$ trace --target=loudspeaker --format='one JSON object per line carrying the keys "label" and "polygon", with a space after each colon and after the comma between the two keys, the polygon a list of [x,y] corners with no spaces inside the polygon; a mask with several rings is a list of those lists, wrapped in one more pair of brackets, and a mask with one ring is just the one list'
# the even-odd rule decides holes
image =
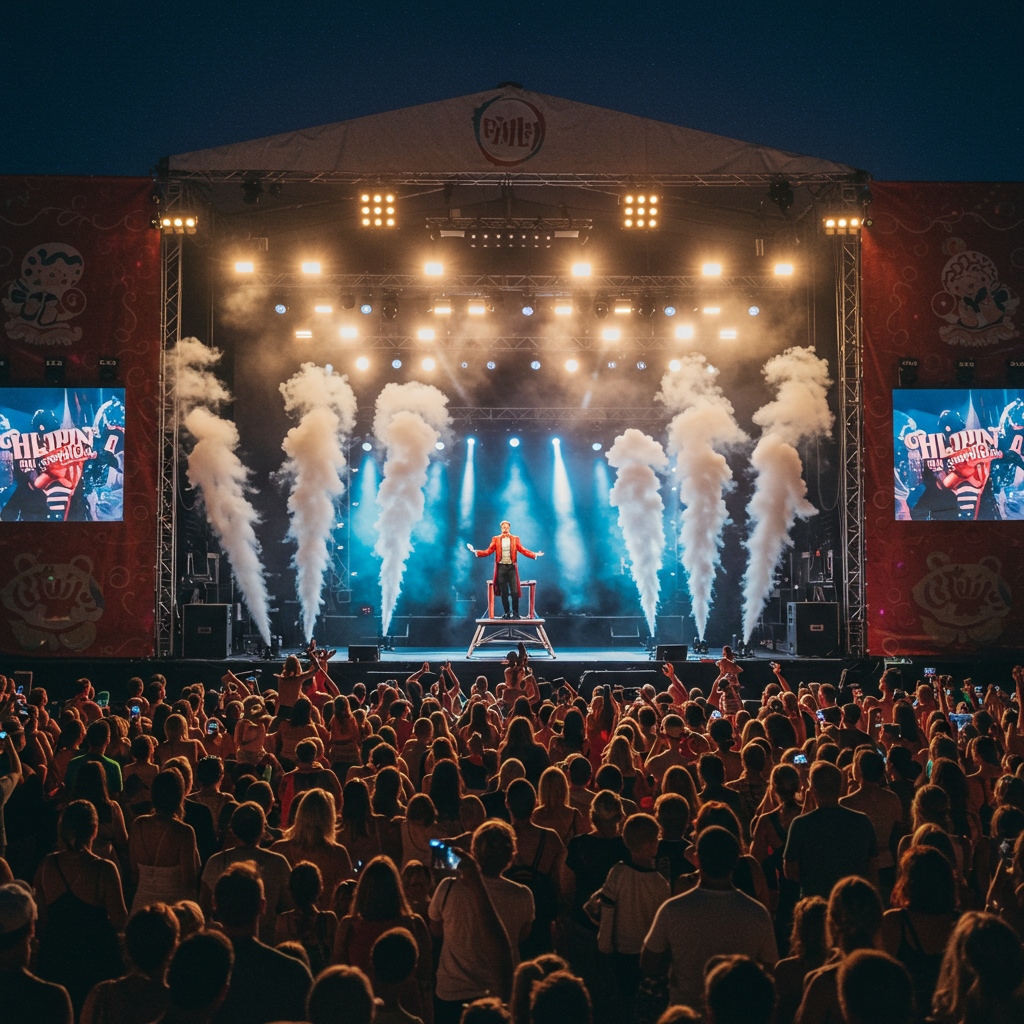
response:
{"label": "loudspeaker", "polygon": [[787,606],[787,644],[790,654],[813,657],[835,657],[839,655],[839,621],[838,604],[834,602],[790,602]]}
{"label": "loudspeaker", "polygon": [[680,645],[657,645],[656,650],[656,661],[664,661],[673,662],[686,660],[688,651],[688,646],[684,644]]}
{"label": "loudspeaker", "polygon": [[379,646],[373,645],[348,645],[348,662],[380,662],[380,650]]}
{"label": "loudspeaker", "polygon": [[224,659],[231,654],[231,614],[232,606],[228,604],[187,604],[182,606],[183,618],[183,656],[187,658]]}

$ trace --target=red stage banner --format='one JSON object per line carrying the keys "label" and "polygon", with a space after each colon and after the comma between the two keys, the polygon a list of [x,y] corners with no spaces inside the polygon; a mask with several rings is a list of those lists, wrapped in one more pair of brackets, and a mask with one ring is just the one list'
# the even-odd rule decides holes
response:
{"label": "red stage banner", "polygon": [[[1024,500],[1024,463],[1021,459],[1024,407],[1011,363],[1024,360],[1019,300],[1024,286],[1024,185],[980,183],[873,183],[872,225],[862,237],[862,288],[864,364],[867,639],[871,655],[950,655],[1021,646],[1024,635],[1024,528],[1019,521]],[[900,360],[917,359],[917,381],[906,379],[894,406],[894,391],[901,388]]]}
{"label": "red stage banner", "polygon": [[[160,233],[149,224],[157,209],[150,199],[151,181],[136,178],[10,177],[0,177],[0,353],[8,362],[0,388],[0,651],[47,655],[144,656],[153,654],[160,334]],[[63,380],[58,368],[46,364],[63,359]]]}

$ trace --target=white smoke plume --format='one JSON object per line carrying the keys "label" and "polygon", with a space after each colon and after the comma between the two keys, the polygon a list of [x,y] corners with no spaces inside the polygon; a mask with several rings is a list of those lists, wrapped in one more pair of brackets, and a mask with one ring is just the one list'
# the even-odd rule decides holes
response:
{"label": "white smoke plume", "polygon": [[638,588],[642,608],[652,637],[656,631],[656,613],[660,589],[658,574],[661,566],[665,540],[663,525],[663,503],[659,492],[660,482],[655,470],[665,470],[669,462],[661,444],[638,429],[629,428],[618,436],[606,455],[609,464],[616,469],[616,482],[610,492],[610,504],[619,510],[618,521],[629,553],[631,574]]}
{"label": "white smoke plume", "polygon": [[382,481],[376,498],[380,513],[376,523],[378,534],[374,552],[382,559],[380,574],[382,596],[382,633],[387,636],[400,591],[406,563],[412,550],[412,530],[423,517],[425,488],[430,458],[437,442],[449,428],[448,398],[435,387],[417,382],[403,384],[388,383],[377,397],[373,431],[376,437],[385,447],[386,455]]}
{"label": "white smoke plume", "polygon": [[718,370],[707,363],[703,355],[692,353],[682,360],[680,371],[663,376],[661,393],[657,396],[675,415],[668,429],[669,452],[676,457],[679,499],[682,506],[680,531],[681,561],[687,574],[692,610],[699,637],[704,638],[711,602],[716,569],[719,564],[723,529],[729,520],[724,496],[733,486],[733,475],[722,450],[749,440],[736,423],[733,407],[717,384]]}
{"label": "white smoke plume", "polygon": [[802,462],[795,446],[803,439],[821,436],[831,431],[834,418],[828,407],[827,392],[831,384],[826,360],[816,357],[813,347],[794,347],[770,359],[762,371],[768,385],[776,389],[776,399],[755,412],[752,420],[762,428],[762,434],[750,458],[756,473],[755,490],[747,509],[750,531],[746,544],[750,557],[744,579],[743,642],[749,641],[771,586],[774,570],[785,549],[792,543],[790,532],[796,517],[808,518],[818,512],[806,499],[807,487],[802,475]]}
{"label": "white smoke plume", "polygon": [[231,395],[214,375],[212,369],[222,357],[219,350],[206,346],[195,338],[187,338],[179,341],[171,355],[170,368],[176,387],[179,422],[197,441],[188,457],[187,477],[191,485],[200,491],[208,517],[228,558],[245,602],[265,643],[270,644],[268,600],[259,544],[254,530],[260,518],[246,496],[249,472],[236,454],[240,439],[235,424],[216,415],[220,406],[231,401]]}
{"label": "white smoke plume", "polygon": [[281,446],[287,457],[281,472],[291,485],[288,507],[290,518],[289,535],[297,544],[293,561],[297,574],[297,588],[303,619],[304,637],[310,638],[322,604],[323,579],[330,559],[328,546],[336,519],[336,502],[345,489],[341,474],[346,465],[343,443],[355,424],[356,399],[347,379],[308,361],[286,382],[279,386],[287,412],[300,417],[299,424],[289,430]]}

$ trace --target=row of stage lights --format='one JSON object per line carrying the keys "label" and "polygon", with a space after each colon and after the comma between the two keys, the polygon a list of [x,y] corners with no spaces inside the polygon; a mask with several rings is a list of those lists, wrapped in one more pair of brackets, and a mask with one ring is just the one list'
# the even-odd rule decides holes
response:
{"label": "row of stage lights", "polygon": [[[364,372],[372,368],[372,361],[366,356],[359,356],[354,361],[355,369]],[[423,357],[420,363],[420,368],[428,373],[437,369],[437,360],[433,357]],[[569,373],[574,373],[581,369],[580,360],[569,357],[564,364],[564,370]],[[625,368],[625,364],[616,359],[608,359],[604,364],[609,371]],[[679,372],[682,365],[680,360],[673,358],[663,365],[671,372]],[[638,371],[658,368],[641,359],[635,362],[635,366]],[[390,363],[391,368],[397,370],[403,368],[403,360],[395,356]],[[484,365],[488,371],[495,371],[498,367],[497,361],[489,360]],[[535,359],[530,362],[531,370],[538,371],[543,368],[540,360]],[[469,361],[461,361],[459,365],[462,370],[470,370]],[[333,371],[334,367],[328,363],[329,370]],[[709,372],[713,371],[709,366]]]}
{"label": "row of stage lights", "polygon": [[[523,441],[517,436],[508,437],[508,446],[515,449],[520,447]],[[368,453],[374,450],[374,444],[368,440],[361,443],[361,450]],[[590,449],[596,452],[602,451],[604,446],[602,442],[596,441],[590,444]],[[468,447],[473,448],[476,444],[476,438],[470,436],[465,439]],[[560,448],[561,444],[560,438],[554,436],[550,442],[554,448]],[[446,446],[443,441],[437,441],[434,448],[439,451],[445,450]],[[339,523],[339,529],[343,524]]]}

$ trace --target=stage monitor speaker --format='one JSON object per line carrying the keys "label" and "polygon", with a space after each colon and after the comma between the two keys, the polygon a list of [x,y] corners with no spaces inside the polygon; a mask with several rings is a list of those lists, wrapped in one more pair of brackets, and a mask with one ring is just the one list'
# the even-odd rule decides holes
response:
{"label": "stage monitor speaker", "polygon": [[656,660],[669,662],[686,661],[688,652],[688,646],[684,644],[682,645],[657,645],[656,650]]}
{"label": "stage monitor speaker", "polygon": [[232,606],[228,604],[187,604],[182,606],[183,656],[187,658],[224,659],[231,654],[231,614]]}
{"label": "stage monitor speaker", "polygon": [[839,615],[837,602],[789,602],[787,606],[787,644],[790,654],[805,657],[839,657]]}
{"label": "stage monitor speaker", "polygon": [[348,662],[380,662],[380,650],[379,646],[373,645],[348,645]]}

